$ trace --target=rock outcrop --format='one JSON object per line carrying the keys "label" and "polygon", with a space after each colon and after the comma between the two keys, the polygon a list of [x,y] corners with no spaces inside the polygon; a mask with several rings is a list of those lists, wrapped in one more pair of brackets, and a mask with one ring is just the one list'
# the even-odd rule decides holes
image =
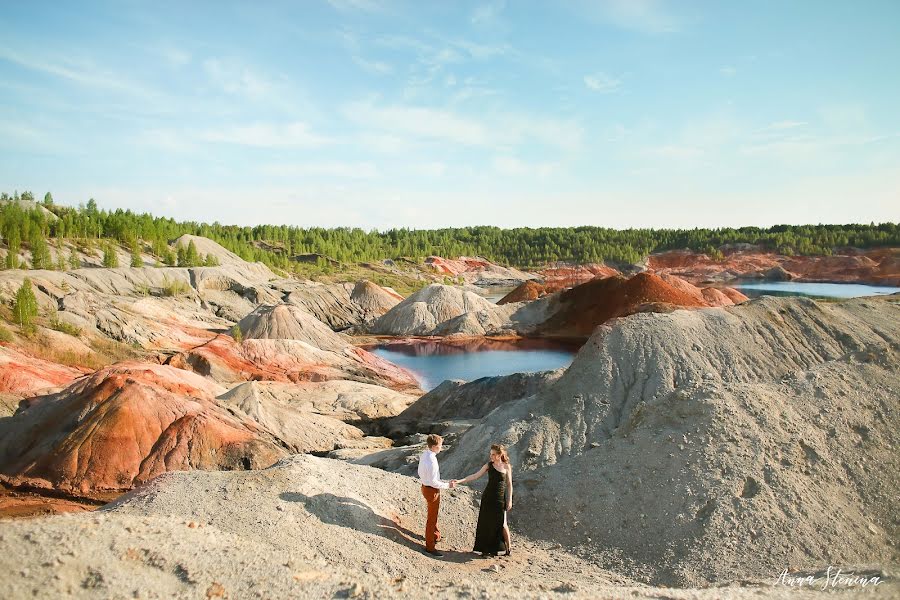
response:
{"label": "rock outcrop", "polygon": [[347,283],[324,284],[313,282],[293,283],[283,288],[286,292],[286,302],[301,307],[336,331],[342,331],[378,318],[382,316],[403,299],[400,295],[393,291],[362,279],[355,284]]}
{"label": "rock outcrop", "polygon": [[251,420],[235,416],[217,404],[214,398],[226,390],[207,379],[180,369],[147,363],[126,362],[102,369],[73,383],[58,393],[24,400],[13,418],[0,420],[0,480],[10,485],[59,490],[86,496],[112,490],[125,490],[170,470],[257,468],[268,466],[286,453],[268,433]]}
{"label": "rock outcrop", "polygon": [[339,351],[351,343],[346,336],[332,331],[329,327],[301,308],[290,304],[279,304],[277,305],[261,305],[239,322],[238,326],[245,339],[276,339],[301,341],[322,350]]}
{"label": "rock outcrop", "polygon": [[657,253],[649,256],[649,269],[658,274],[673,274],[695,283],[714,281],[725,282],[736,279],[761,279],[782,281],[867,283],[877,285],[900,286],[900,248],[878,248],[863,250],[849,248],[837,251],[831,256],[788,256],[766,251],[758,247],[744,244],[733,247],[723,247],[723,259],[712,259],[705,254],[682,250]]}
{"label": "rock outcrop", "polygon": [[194,371],[217,382],[226,384],[255,380],[289,382],[327,381],[340,379],[385,386],[392,389],[414,391],[419,387],[414,377],[407,371],[366,351],[348,344],[337,351],[323,350],[302,341],[278,339],[249,339],[237,344],[231,336],[219,335],[210,341],[172,356],[167,362],[173,366]]}
{"label": "rock outcrop", "polygon": [[[632,316],[601,325],[560,379],[535,395],[500,406],[472,428],[442,457],[442,473],[469,473],[483,463],[484,450],[491,443],[505,443],[518,470],[520,518],[536,525],[529,532],[568,546],[615,548],[616,554],[654,582],[688,586],[741,576],[762,577],[785,568],[815,568],[824,564],[884,563],[897,559],[892,542],[900,533],[900,522],[890,500],[900,494],[900,465],[895,457],[900,438],[900,415],[896,402],[900,369],[900,305],[896,301],[865,299],[834,303],[768,297],[733,307]],[[548,505],[558,518],[547,524],[545,517]]]}
{"label": "rock outcrop", "polygon": [[67,385],[85,373],[81,370],[55,363],[32,356],[22,350],[7,344],[0,344],[0,393],[21,398],[32,396],[47,390],[61,387]]}
{"label": "rock outcrop", "polygon": [[485,311],[492,312],[498,307],[475,293],[460,290],[452,286],[437,284],[432,284],[413,294],[398,304],[383,316],[375,321],[368,329],[370,333],[393,335],[431,335],[437,326],[449,320],[469,312]]}
{"label": "rock outcrop", "polygon": [[480,257],[460,257],[456,259],[449,259],[435,256],[431,256],[425,259],[425,264],[433,269],[437,273],[461,278],[467,283],[482,286],[501,286],[516,285],[524,281],[535,279],[536,275],[513,268],[500,266]]}

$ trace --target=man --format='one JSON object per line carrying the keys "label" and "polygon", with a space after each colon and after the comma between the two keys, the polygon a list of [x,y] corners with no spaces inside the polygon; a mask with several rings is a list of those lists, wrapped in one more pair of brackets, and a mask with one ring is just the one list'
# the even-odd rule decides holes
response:
{"label": "man", "polygon": [[427,504],[427,518],[425,530],[425,547],[428,554],[441,558],[443,554],[436,549],[436,544],[441,538],[437,524],[440,501],[440,490],[455,487],[455,482],[445,482],[440,479],[439,467],[436,455],[441,452],[443,440],[441,436],[432,433],[426,440],[427,448],[422,452],[418,467],[418,475],[422,486],[421,490]]}

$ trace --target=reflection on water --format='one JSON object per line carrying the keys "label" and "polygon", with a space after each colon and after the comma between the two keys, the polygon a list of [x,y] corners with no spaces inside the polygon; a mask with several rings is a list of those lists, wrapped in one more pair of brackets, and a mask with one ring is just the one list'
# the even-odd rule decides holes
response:
{"label": "reflection on water", "polygon": [[894,287],[847,283],[776,282],[739,282],[731,285],[749,297],[757,297],[765,295],[778,296],[804,296],[816,298],[850,298],[863,296],[891,294],[900,292],[900,288]]}
{"label": "reflection on water", "polygon": [[424,390],[431,390],[446,379],[459,379],[470,381],[483,377],[550,370],[568,366],[571,362],[577,349],[577,345],[549,340],[496,340],[475,339],[462,341],[406,340],[392,342],[368,348],[373,353],[413,372]]}

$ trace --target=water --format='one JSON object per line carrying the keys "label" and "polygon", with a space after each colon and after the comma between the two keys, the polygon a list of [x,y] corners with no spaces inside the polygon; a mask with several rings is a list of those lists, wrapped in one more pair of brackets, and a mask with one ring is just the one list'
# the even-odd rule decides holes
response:
{"label": "water", "polygon": [[544,340],[496,341],[479,339],[461,343],[420,340],[385,344],[369,349],[373,353],[411,371],[416,377],[422,389],[429,391],[448,379],[459,379],[471,381],[482,377],[551,370],[567,366],[572,362],[577,346]]}
{"label": "water", "polygon": [[486,299],[495,304],[501,299],[517,287],[518,286],[493,286],[484,288],[484,293],[480,294]]}
{"label": "water", "polygon": [[824,283],[792,282],[739,282],[731,285],[749,297],[758,297],[763,295],[780,296],[804,296],[816,298],[850,298],[863,296],[892,294],[900,291],[899,287],[878,286],[862,284],[844,283]]}

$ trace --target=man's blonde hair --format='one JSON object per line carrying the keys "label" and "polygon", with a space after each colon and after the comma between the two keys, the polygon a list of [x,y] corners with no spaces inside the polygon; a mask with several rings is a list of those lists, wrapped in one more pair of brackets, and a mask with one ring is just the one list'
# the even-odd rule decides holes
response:
{"label": "man's blonde hair", "polygon": [[442,436],[435,434],[431,434],[427,436],[426,443],[429,448],[433,448],[440,444],[443,440]]}

